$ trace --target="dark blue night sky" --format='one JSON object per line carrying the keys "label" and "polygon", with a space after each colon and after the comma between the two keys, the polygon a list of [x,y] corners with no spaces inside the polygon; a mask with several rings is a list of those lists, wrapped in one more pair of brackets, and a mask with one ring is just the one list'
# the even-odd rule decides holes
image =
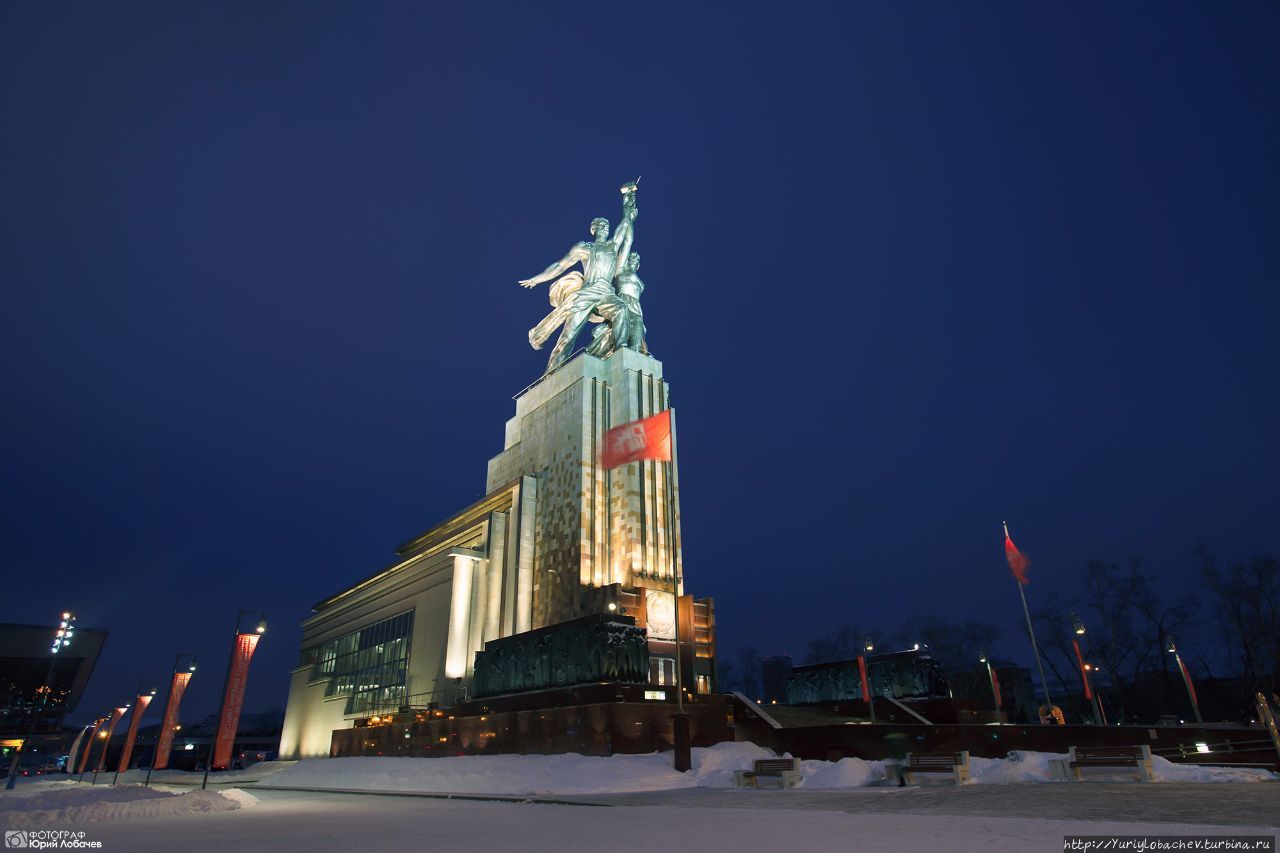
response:
{"label": "dark blue night sky", "polygon": [[184,715],[213,711],[236,607],[266,608],[273,622],[250,677],[247,711],[283,705],[308,605],[390,563],[393,547],[479,497],[516,395],[545,365],[524,334],[546,312],[546,293],[515,286],[563,253],[599,214],[617,219],[620,182],[642,174],[637,229],[651,350],[664,363],[679,416],[687,580],[691,592],[716,596],[721,646],[801,655],[807,639],[849,621],[890,627],[913,612],[1000,622],[1003,654],[1027,658],[1016,593],[1001,552],[1003,518],[1032,560],[1032,607],[1050,591],[1069,592],[1085,559],[1142,555],[1171,588],[1191,588],[1197,541],[1232,559],[1277,549],[1280,271],[1280,9],[1273,3],[496,4],[10,3],[0,8],[0,276],[4,297],[0,519],[5,580],[0,621],[38,623],[71,606],[85,625],[113,632],[76,722],[144,680],[162,680],[176,652],[197,652],[208,665],[193,683]]}

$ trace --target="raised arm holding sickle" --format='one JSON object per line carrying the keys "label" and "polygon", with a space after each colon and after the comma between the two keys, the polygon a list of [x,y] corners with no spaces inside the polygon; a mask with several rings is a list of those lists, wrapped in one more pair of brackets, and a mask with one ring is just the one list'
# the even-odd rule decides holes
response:
{"label": "raised arm holding sickle", "polygon": [[581,242],[574,245],[564,257],[533,277],[518,282],[522,287],[531,288],[564,273],[576,264],[582,264],[581,285],[576,287],[578,275],[571,274],[558,281],[553,291],[560,290],[558,297],[552,299],[557,308],[530,332],[530,343],[538,349],[557,325],[563,324],[561,335],[549,357],[547,373],[566,360],[578,335],[593,314],[610,323],[617,321],[622,308],[613,297],[615,293],[612,282],[626,256],[626,248],[630,246],[637,213],[633,183],[631,192],[624,192],[622,222],[613,238],[609,239],[609,222],[599,217],[591,223],[592,242]]}

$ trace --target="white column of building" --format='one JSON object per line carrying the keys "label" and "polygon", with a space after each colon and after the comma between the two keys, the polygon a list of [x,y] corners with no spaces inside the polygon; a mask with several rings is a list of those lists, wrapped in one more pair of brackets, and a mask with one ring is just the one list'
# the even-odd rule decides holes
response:
{"label": "white column of building", "polygon": [[504,574],[506,569],[508,514],[504,512],[491,513],[488,538],[488,558],[486,562],[487,588],[488,599],[486,605],[482,641],[497,640],[501,635],[502,598]]}
{"label": "white column of building", "polygon": [[533,578],[534,574],[534,553],[536,534],[537,482],[535,477],[525,476],[522,480],[519,526],[519,540],[515,619],[515,633],[521,633],[532,629]]}
{"label": "white column of building", "polygon": [[453,555],[453,574],[451,603],[445,666],[445,675],[450,678],[463,677],[466,673],[471,653],[469,642],[473,571],[475,561],[473,557],[462,555]]}

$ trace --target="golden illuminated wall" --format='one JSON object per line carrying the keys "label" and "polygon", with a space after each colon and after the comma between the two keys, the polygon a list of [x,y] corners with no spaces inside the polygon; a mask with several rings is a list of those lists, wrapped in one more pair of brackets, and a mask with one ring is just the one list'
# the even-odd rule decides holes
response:
{"label": "golden illuminated wall", "polygon": [[488,491],[525,475],[536,476],[538,492],[533,554],[532,628],[538,628],[578,616],[579,588],[617,583],[671,589],[672,565],[680,576],[678,481],[666,482],[667,463],[638,462],[606,472],[599,466],[600,442],[608,428],[668,409],[669,391],[657,359],[624,348],[605,360],[580,354],[516,398],[516,415],[506,424],[505,449],[488,463]]}

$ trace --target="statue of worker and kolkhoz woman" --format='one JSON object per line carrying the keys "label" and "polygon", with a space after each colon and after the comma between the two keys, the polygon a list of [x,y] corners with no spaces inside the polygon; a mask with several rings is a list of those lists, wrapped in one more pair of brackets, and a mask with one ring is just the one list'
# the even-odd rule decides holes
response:
{"label": "statue of worker and kolkhoz woman", "polygon": [[[639,301],[644,286],[638,275],[639,255],[631,251],[636,215],[637,179],[620,187],[623,197],[622,221],[611,239],[608,219],[596,217],[590,225],[591,242],[579,242],[562,258],[535,276],[518,282],[522,287],[529,288],[556,278],[550,289],[551,312],[529,332],[529,342],[534,349],[541,349],[558,328],[562,331],[549,356],[547,374],[569,359],[578,336],[588,322],[597,324],[587,353],[604,359],[623,346],[645,353],[643,313]],[[581,271],[570,269],[580,263]]]}

